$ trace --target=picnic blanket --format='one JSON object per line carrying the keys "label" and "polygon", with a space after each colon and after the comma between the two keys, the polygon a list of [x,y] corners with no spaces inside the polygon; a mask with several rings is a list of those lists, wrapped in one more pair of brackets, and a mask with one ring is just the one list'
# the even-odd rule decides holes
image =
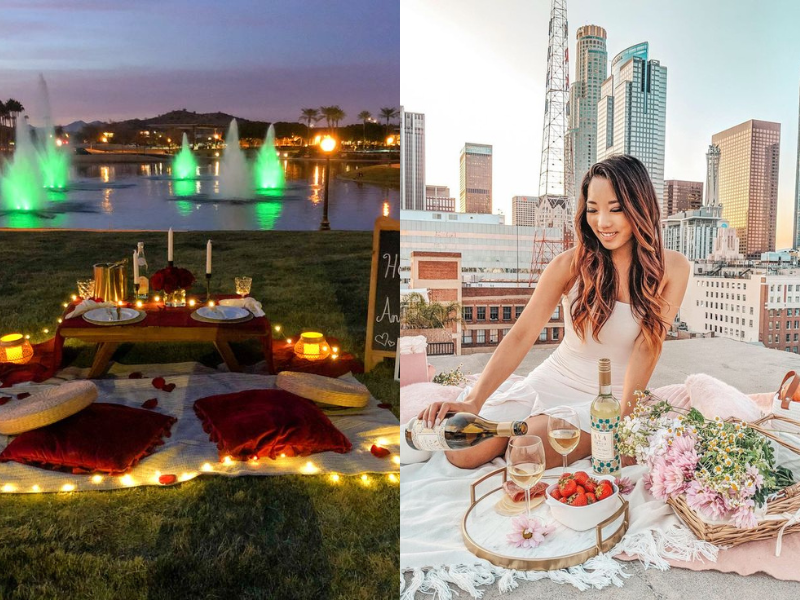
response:
{"label": "picnic blanket", "polygon": [[[247,373],[223,373],[196,363],[182,363],[166,365],[111,366],[110,374],[115,378],[93,380],[99,391],[98,401],[137,407],[150,398],[157,397],[158,405],[154,410],[177,418],[170,437],[151,455],[145,458],[128,473],[129,477],[109,476],[74,475],[50,471],[13,462],[0,464],[0,490],[7,492],[59,492],[66,485],[73,485],[75,491],[124,488],[142,485],[159,485],[157,474],[174,474],[181,482],[203,474],[230,476],[339,473],[344,474],[376,473],[381,474],[396,473],[398,468],[392,458],[397,455],[399,439],[398,421],[391,411],[378,407],[378,402],[372,397],[363,413],[329,416],[334,425],[351,440],[353,448],[348,454],[328,452],[307,456],[243,462],[220,463],[217,446],[210,441],[193,409],[193,403],[200,398],[246,390],[275,388],[276,377]],[[86,369],[69,368],[58,372],[57,377],[40,384],[26,383],[7,388],[5,392],[13,394],[36,391],[67,380],[85,376]],[[161,376],[177,387],[170,393],[158,391],[152,386],[152,377]],[[392,452],[387,458],[376,458],[369,449],[379,440]],[[128,373],[139,370],[144,376],[139,379],[128,379]],[[0,435],[0,449],[7,445],[10,438]],[[342,379],[356,381],[350,374]]]}

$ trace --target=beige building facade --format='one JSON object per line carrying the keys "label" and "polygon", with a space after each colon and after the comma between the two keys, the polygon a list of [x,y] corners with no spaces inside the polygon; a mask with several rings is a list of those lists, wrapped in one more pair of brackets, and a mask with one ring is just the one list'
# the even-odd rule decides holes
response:
{"label": "beige building facade", "polygon": [[460,153],[460,188],[458,212],[467,213],[492,214],[492,145],[466,143]]}

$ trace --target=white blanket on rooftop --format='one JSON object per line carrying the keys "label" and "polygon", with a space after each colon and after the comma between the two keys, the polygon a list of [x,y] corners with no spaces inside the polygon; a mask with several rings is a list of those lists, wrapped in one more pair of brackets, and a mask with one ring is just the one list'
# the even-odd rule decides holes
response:
{"label": "white blanket on rooftop", "polygon": [[[329,473],[353,474],[397,472],[398,468],[391,458],[398,454],[399,431],[397,419],[391,411],[379,408],[373,397],[362,414],[330,416],[331,422],[351,440],[352,450],[345,454],[326,452],[303,457],[262,459],[254,463],[236,461],[229,465],[220,463],[216,445],[210,441],[193,409],[193,403],[199,398],[251,389],[275,389],[275,376],[222,372],[194,363],[126,366],[115,364],[110,371],[113,378],[93,380],[99,389],[98,402],[107,402],[139,407],[148,399],[155,397],[159,400],[155,411],[176,417],[178,421],[172,426],[171,435],[153,454],[145,458],[129,473],[130,479],[123,480],[120,476],[104,476],[99,483],[92,482],[92,475],[74,475],[50,471],[13,462],[0,464],[0,490],[23,493],[32,491],[35,484],[40,492],[58,492],[66,483],[75,486],[75,491],[122,488],[137,485],[158,485],[156,473],[173,474],[180,478],[187,479],[206,473],[202,468],[207,462],[213,470],[207,473],[230,476]],[[56,377],[41,384],[23,384],[4,389],[4,393],[18,394],[56,385],[64,380],[85,376],[86,370],[67,368],[58,373]],[[382,437],[393,455],[380,460],[371,454],[370,447]],[[152,387],[152,377],[161,376],[177,386],[171,393],[161,392]],[[128,374],[135,371],[143,372],[143,379],[129,379]],[[8,444],[10,437],[0,435],[0,451]],[[355,382],[351,374],[342,378]]]}

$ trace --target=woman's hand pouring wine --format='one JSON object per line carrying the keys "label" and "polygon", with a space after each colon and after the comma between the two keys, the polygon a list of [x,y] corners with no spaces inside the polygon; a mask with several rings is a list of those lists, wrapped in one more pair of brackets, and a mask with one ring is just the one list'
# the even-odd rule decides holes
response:
{"label": "woman's hand pouring wine", "polygon": [[417,418],[429,428],[438,426],[448,412],[464,412],[478,415],[482,405],[474,400],[467,400],[463,402],[434,402],[426,408],[422,410]]}

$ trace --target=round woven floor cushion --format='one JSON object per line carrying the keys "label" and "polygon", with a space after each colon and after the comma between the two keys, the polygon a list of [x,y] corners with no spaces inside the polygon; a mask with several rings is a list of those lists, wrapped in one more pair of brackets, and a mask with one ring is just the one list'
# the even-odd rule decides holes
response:
{"label": "round woven floor cushion", "polygon": [[280,388],[312,401],[328,405],[360,408],[366,406],[369,400],[369,392],[366,387],[358,383],[348,382],[333,378],[313,374],[292,372],[282,372],[278,374],[276,384]]}
{"label": "round woven floor cushion", "polygon": [[9,403],[0,407],[0,434],[13,435],[40,428],[66,418],[82,410],[91,404],[98,396],[97,387],[90,381],[75,381],[65,383],[53,388],[34,394],[27,398]]}

